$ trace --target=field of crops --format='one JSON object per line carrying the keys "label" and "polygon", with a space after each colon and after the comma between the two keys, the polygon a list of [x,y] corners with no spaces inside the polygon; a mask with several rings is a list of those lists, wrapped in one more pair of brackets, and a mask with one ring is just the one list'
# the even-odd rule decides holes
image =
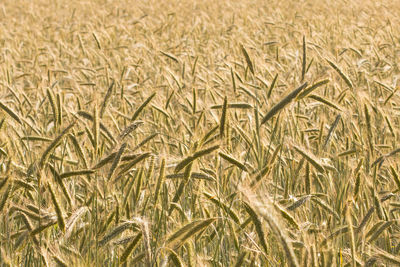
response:
{"label": "field of crops", "polygon": [[399,63],[400,57],[400,18],[398,1],[368,1],[154,0],[143,1],[79,0],[4,0],[0,7],[0,266],[396,266],[400,264],[400,103]]}

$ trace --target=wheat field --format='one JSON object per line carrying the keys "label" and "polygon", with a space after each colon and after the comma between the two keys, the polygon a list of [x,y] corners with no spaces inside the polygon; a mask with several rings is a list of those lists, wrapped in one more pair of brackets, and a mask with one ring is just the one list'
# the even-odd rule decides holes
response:
{"label": "wheat field", "polygon": [[399,88],[400,32],[399,1],[359,1],[163,0],[134,1],[88,0],[4,0],[0,5],[0,266],[400,266],[400,166],[399,162],[400,98]]}

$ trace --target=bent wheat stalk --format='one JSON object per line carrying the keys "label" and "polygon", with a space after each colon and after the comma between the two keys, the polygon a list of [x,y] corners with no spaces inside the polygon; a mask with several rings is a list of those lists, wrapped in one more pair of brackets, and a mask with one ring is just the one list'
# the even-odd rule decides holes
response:
{"label": "bent wheat stalk", "polygon": [[306,88],[308,83],[306,81],[305,83],[301,85],[301,86],[294,90],[285,97],[279,102],[271,108],[269,112],[265,115],[261,122],[261,125],[264,124],[287,105],[295,98],[296,98],[299,93],[305,88]]}

